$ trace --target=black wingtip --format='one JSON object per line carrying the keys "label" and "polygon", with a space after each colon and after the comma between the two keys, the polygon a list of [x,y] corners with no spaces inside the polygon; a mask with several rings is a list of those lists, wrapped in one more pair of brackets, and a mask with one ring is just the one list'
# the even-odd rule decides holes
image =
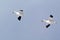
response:
{"label": "black wingtip", "polygon": [[23,10],[19,10],[22,11],[23,13]]}
{"label": "black wingtip", "polygon": [[18,18],[19,22],[21,20],[21,16],[19,16]]}
{"label": "black wingtip", "polygon": [[51,18],[53,18],[53,15],[50,15]]}
{"label": "black wingtip", "polygon": [[47,27],[45,28],[47,28],[51,25],[49,24],[45,26]]}

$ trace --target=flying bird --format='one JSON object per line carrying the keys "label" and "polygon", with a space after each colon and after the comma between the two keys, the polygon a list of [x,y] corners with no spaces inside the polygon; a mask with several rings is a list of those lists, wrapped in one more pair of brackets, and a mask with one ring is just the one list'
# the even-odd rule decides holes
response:
{"label": "flying bird", "polygon": [[17,16],[17,18],[20,22],[22,15],[23,17],[23,10],[18,10],[20,11],[16,11],[12,12],[15,13]]}
{"label": "flying bird", "polygon": [[48,19],[43,19],[42,22],[45,22],[47,24],[46,27],[47,28],[52,24],[56,23],[55,22],[53,19],[53,15],[50,15]]}

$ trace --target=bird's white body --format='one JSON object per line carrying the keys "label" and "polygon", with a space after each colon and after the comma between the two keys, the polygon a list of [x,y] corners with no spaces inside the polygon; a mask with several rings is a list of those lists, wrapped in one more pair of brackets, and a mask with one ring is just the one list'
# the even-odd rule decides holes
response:
{"label": "bird's white body", "polygon": [[54,24],[56,22],[53,20],[47,19],[43,19],[42,21],[48,24]]}
{"label": "bird's white body", "polygon": [[14,13],[18,16],[23,16],[23,12],[19,11],[14,11]]}

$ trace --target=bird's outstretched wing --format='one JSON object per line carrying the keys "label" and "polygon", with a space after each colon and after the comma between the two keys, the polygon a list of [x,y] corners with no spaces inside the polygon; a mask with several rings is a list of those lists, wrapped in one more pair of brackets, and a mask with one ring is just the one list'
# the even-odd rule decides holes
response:
{"label": "bird's outstretched wing", "polygon": [[47,28],[51,25],[49,24],[45,26],[47,27],[45,28]]}

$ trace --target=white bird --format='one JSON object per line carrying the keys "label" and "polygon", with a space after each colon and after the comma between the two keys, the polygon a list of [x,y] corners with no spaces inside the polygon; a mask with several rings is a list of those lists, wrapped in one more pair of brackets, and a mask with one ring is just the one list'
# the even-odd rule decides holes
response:
{"label": "white bird", "polygon": [[56,23],[55,22],[53,19],[53,15],[50,15],[49,19],[44,19],[41,21],[47,23],[46,28],[47,28],[52,24]]}
{"label": "white bird", "polygon": [[20,21],[22,16],[23,16],[23,10],[18,10],[20,11],[14,11],[13,14],[14,12],[17,16],[19,21]]}

